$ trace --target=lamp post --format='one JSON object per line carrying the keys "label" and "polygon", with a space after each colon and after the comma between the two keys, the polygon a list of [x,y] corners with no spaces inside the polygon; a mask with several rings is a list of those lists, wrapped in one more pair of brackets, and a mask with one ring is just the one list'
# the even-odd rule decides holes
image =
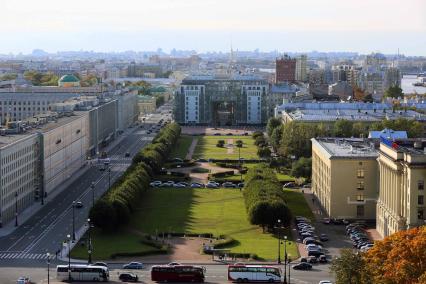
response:
{"label": "lamp post", "polygon": [[15,192],[15,227],[19,226],[18,225],[18,192]]}
{"label": "lamp post", "polygon": [[92,192],[92,207],[94,206],[95,200],[95,184],[96,183],[92,182],[90,188],[91,186]]}
{"label": "lamp post", "polygon": [[67,237],[68,241],[68,279],[70,283],[72,279],[71,276],[71,269],[70,264],[71,264],[70,260],[71,246],[71,237],[68,233]]}
{"label": "lamp post", "polygon": [[284,254],[285,252],[284,259],[285,257],[284,262],[285,260],[284,265],[284,284],[287,284],[286,274],[287,266],[287,253],[286,248],[287,236],[284,236]]}
{"label": "lamp post", "polygon": [[108,169],[108,173],[109,179],[108,177],[109,183],[109,187],[107,188],[111,188],[111,168],[109,165]]}
{"label": "lamp post", "polygon": [[73,201],[72,204],[72,241],[75,241],[76,240],[75,233],[75,201]]}
{"label": "lamp post", "polygon": [[48,252],[46,253],[47,257],[47,283],[50,284],[50,253]]}
{"label": "lamp post", "polygon": [[280,264],[281,262],[280,249],[281,241],[280,236],[280,232],[281,220],[279,219],[277,220],[278,224],[277,228],[278,232],[278,254],[277,263]]}
{"label": "lamp post", "polygon": [[87,219],[88,225],[88,264],[91,264],[92,262],[92,248],[91,231],[91,227],[90,218]]}
{"label": "lamp post", "polygon": [[290,268],[291,259],[289,259],[288,262],[289,267],[288,272],[288,284],[290,284],[291,280],[290,281],[290,276],[291,266]]}

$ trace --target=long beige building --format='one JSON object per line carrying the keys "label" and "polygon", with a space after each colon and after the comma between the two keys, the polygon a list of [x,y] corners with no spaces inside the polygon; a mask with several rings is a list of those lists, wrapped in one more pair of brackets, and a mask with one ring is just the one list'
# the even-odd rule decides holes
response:
{"label": "long beige building", "polygon": [[377,205],[377,230],[383,237],[388,236],[400,230],[408,229],[425,224],[426,220],[425,208],[425,191],[426,169],[426,140],[410,140],[406,139],[393,142],[381,143],[379,153],[378,161],[380,173],[380,192]]}
{"label": "long beige building", "polygon": [[376,205],[376,201],[378,194],[378,168],[376,160],[378,156],[377,152],[373,144],[360,139],[322,138],[312,139],[312,190],[317,199],[330,218],[358,219],[369,220],[375,219]]}

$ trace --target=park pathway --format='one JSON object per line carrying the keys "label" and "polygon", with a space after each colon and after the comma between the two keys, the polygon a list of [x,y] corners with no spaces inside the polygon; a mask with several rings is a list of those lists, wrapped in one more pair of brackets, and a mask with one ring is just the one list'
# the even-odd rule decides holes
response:
{"label": "park pathway", "polygon": [[188,150],[188,152],[185,158],[185,159],[190,160],[191,160],[196,147],[198,142],[198,138],[193,138],[192,142]]}
{"label": "park pathway", "polygon": [[234,151],[233,139],[228,139],[227,142],[227,154],[232,154]]}

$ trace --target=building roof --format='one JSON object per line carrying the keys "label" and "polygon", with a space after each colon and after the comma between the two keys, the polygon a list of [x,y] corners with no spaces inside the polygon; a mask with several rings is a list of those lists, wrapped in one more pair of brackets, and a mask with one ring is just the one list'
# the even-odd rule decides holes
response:
{"label": "building roof", "polygon": [[406,131],[395,131],[391,129],[384,129],[381,131],[370,131],[369,134],[368,138],[372,138],[377,139],[381,138],[381,137],[389,139],[404,139],[408,138],[407,133]]}
{"label": "building roof", "polygon": [[370,140],[359,138],[312,138],[312,144],[319,147],[328,154],[330,159],[336,158],[363,159],[367,158],[376,159],[378,156],[378,152],[374,143]]}
{"label": "building roof", "polygon": [[293,85],[283,84],[275,84],[271,86],[271,93],[278,93],[291,94],[296,93],[299,89]]}
{"label": "building roof", "polygon": [[62,76],[59,80],[59,82],[66,83],[73,83],[80,82],[80,81],[76,76],[71,74],[69,74]]}

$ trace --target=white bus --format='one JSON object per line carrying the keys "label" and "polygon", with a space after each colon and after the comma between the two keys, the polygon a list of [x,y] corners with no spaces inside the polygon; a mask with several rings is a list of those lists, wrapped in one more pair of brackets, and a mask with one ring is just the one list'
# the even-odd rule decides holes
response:
{"label": "white bus", "polygon": [[[71,266],[65,265],[57,265],[56,272],[57,270],[57,279],[61,281],[69,280],[69,279],[71,273],[71,281],[103,281],[105,282],[109,281],[109,271],[107,267],[101,266],[81,265],[75,264],[69,265]],[[71,272],[68,272],[70,268]]]}
{"label": "white bus", "polygon": [[272,283],[277,282],[281,282],[281,270],[278,268],[273,266],[253,265],[248,265],[240,264],[242,265],[236,264],[238,265],[228,265],[228,280],[237,282],[241,283],[242,282],[267,282]]}

